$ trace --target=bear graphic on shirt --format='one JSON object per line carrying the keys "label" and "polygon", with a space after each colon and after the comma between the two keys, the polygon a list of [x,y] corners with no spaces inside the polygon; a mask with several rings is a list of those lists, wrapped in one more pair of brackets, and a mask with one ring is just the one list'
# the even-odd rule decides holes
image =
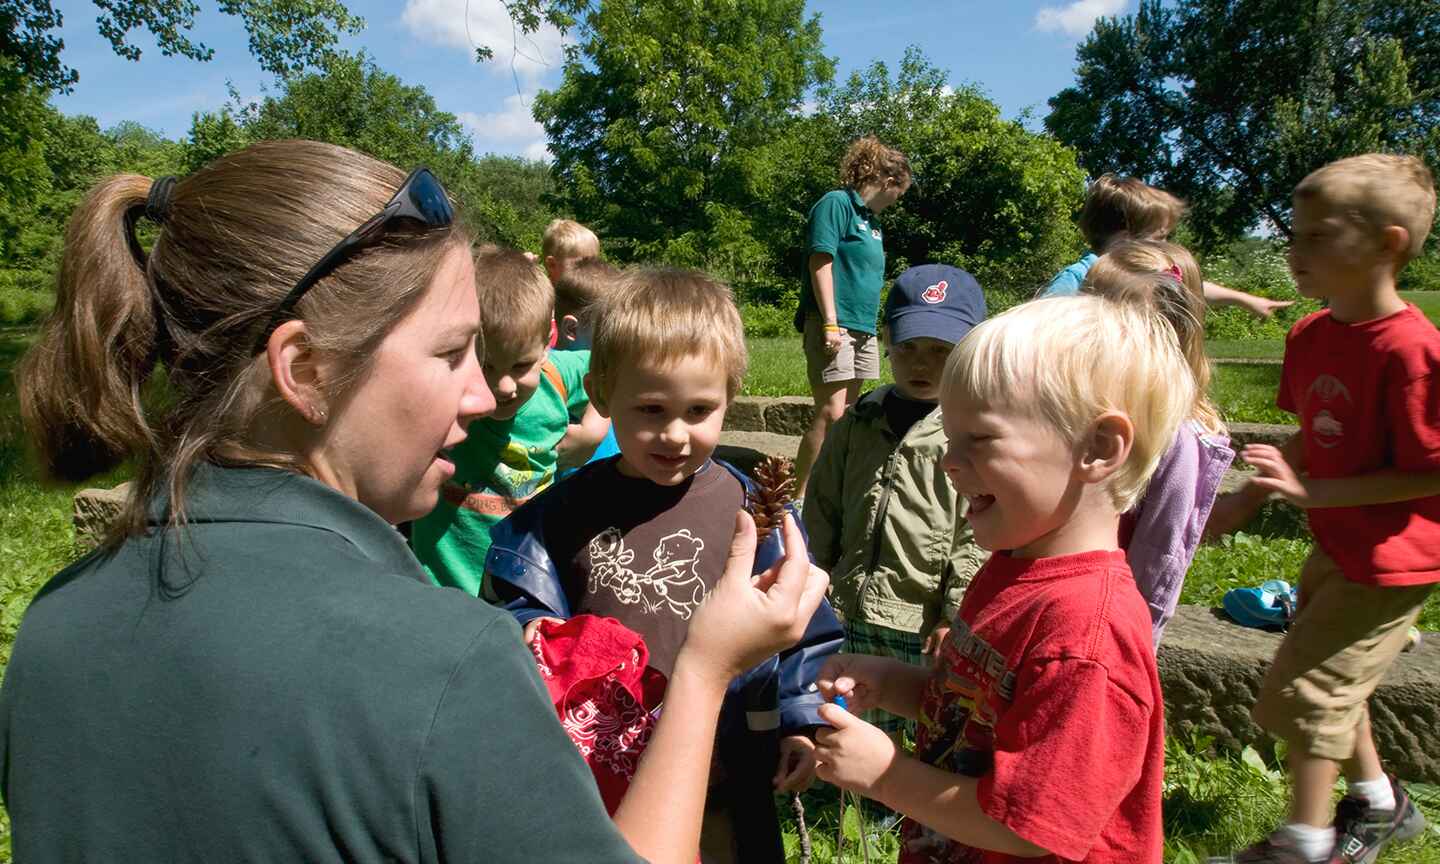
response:
{"label": "bear graphic on shirt", "polygon": [[605,589],[626,605],[638,605],[643,612],[652,614],[665,610],[686,621],[705,598],[707,590],[699,571],[699,558],[705,547],[703,539],[694,536],[689,529],[682,529],[661,538],[652,552],[653,565],[643,572],[630,568],[636,554],[626,546],[621,530],[612,527],[602,532],[590,541],[588,548],[591,564],[587,590],[593,594]]}

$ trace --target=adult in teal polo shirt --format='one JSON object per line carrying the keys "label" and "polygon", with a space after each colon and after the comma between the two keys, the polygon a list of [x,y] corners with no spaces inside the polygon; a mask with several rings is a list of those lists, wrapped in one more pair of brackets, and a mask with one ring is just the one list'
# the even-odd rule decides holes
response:
{"label": "adult in teal polo shirt", "polygon": [[[470,246],[437,179],[423,168],[410,175],[356,152],[313,141],[261,143],[221,158],[187,179],[114,176],[101,181],[71,217],[54,321],[24,361],[17,385],[34,445],[49,473],[78,480],[130,458],[141,466],[133,494],[103,547],[57,575],[35,597],[21,622],[0,693],[0,781],[16,861],[659,862],[694,864],[719,707],[731,678],[799,638],[826,588],[792,521],[784,527],[790,554],[758,588],[750,583],[754,525],[746,519],[712,598],[697,610],[669,681],[665,710],[615,819],[608,817],[592,775],[566,733],[512,616],[460,591],[431,586],[393,525],[433,509],[469,422],[495,409],[476,352],[480,318]],[[157,363],[167,367],[170,401],[142,410],[136,395]],[[129,232],[141,212],[161,227],[148,255]]]}
{"label": "adult in teal polo shirt", "polygon": [[884,234],[876,216],[897,201],[910,188],[911,172],[906,156],[870,136],[853,143],[840,164],[844,188],[825,193],[812,207],[807,222],[806,261],[807,290],[802,291],[796,317],[797,328],[802,332],[809,382],[816,409],[812,423],[801,439],[795,467],[798,496],[803,496],[808,474],[830,427],[858,397],[862,382],[879,378],[879,347],[876,332],[880,298],[885,272]]}

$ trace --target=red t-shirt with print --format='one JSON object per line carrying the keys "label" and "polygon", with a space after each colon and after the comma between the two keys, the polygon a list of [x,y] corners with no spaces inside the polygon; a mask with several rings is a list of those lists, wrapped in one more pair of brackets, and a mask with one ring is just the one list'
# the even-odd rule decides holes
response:
{"label": "red t-shirt with print", "polygon": [[[1314,478],[1339,478],[1386,470],[1425,472],[1440,470],[1440,379],[1431,376],[1440,366],[1440,332],[1411,304],[1404,310],[1374,321],[1349,324],[1335,320],[1327,309],[1299,320],[1288,336],[1277,406],[1299,416],[1306,470]],[[1440,581],[1440,495],[1396,503],[1308,510],[1308,520],[1317,542],[1352,582],[1380,586],[1413,585]]]}
{"label": "red t-shirt with print", "polygon": [[901,864],[985,864],[1026,861],[1160,864],[1164,837],[1161,818],[1164,734],[1163,702],[1155,664],[1149,609],[1137,590],[1123,551],[1106,551],[1028,560],[997,551],[971,582],[935,670],[923,691],[915,755],[944,770],[979,778],[978,802],[983,810],[1022,838],[1055,854],[1049,858],[1025,859],[967,847],[908,819],[902,830]]}

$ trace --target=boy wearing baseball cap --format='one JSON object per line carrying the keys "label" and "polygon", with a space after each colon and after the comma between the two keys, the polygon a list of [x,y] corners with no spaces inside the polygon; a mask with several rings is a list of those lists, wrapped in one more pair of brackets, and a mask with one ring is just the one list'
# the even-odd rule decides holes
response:
{"label": "boy wearing baseball cap", "polygon": [[[846,624],[845,651],[893,657],[921,666],[938,650],[970,579],[986,558],[963,519],[964,506],[941,465],[946,443],[938,403],[942,372],[951,349],[987,314],[981,287],[969,273],[951,266],[930,264],[909,268],[897,278],[886,301],[880,335],[896,382],[862,396],[832,428],[817,459],[807,487],[802,512],[816,563],[831,572],[831,602]],[[895,737],[907,726],[914,737],[913,721],[876,711],[866,718]]]}

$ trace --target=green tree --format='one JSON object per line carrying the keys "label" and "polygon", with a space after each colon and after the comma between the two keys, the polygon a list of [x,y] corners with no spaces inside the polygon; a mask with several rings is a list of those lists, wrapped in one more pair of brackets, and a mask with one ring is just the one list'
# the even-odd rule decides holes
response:
{"label": "green tree", "polygon": [[1073,152],[1048,136],[1028,132],[1020,122],[1003,120],[998,106],[972,86],[957,87],[916,48],[910,48],[894,74],[880,61],[835,86],[821,89],[815,114],[797,120],[787,135],[766,148],[766,172],[757,172],[755,217],[765,236],[773,238],[782,268],[800,282],[804,222],[809,208],[820,194],[838,185],[838,163],[850,141],[871,134],[907,155],[918,182],[885,216],[887,266],[892,276],[907,266],[932,261],[948,263],[973,271],[987,291],[1006,290],[1019,297],[1045,281],[1078,251],[1079,239],[1071,218],[1083,192],[1083,178]]}
{"label": "green tree", "polygon": [[728,0],[608,0],[598,6],[518,3],[510,8],[522,23],[527,9],[574,14],[576,44],[569,50],[561,87],[537,96],[534,115],[546,128],[562,195],[579,219],[595,226],[611,250],[624,256],[660,258],[680,263],[708,266],[726,275],[764,255],[765,247],[756,243],[746,210],[754,203],[746,192],[755,150],[785,128],[809,87],[832,76],[833,63],[823,55],[818,17],[804,18],[804,0],[756,0],[741,4]]}
{"label": "green tree", "polygon": [[[247,31],[250,51],[265,71],[284,77],[332,60],[340,35],[360,32],[365,20],[350,13],[341,0],[218,0],[218,11],[240,18]],[[78,79],[78,74],[61,60],[65,42],[57,35],[64,16],[52,0],[0,0],[0,68],[8,70],[8,77],[0,77],[0,89],[12,90],[21,78],[44,90],[68,91]],[[98,11],[97,27],[119,56],[138,61],[142,51],[128,39],[135,29],[150,32],[163,56],[180,55],[199,61],[209,61],[214,50],[190,38],[200,6],[195,0],[91,0]]]}
{"label": "green tree", "polygon": [[195,169],[217,157],[257,140],[305,138],[351,147],[404,168],[425,165],[441,177],[482,237],[515,246],[537,247],[542,229],[552,214],[541,203],[552,187],[546,165],[502,157],[476,159],[468,133],[454,114],[440,110],[428,92],[378,68],[370,57],[363,54],[336,56],[322,70],[284,80],[277,92],[256,103],[241,105],[235,93],[224,110],[195,114],[182,159],[188,171]]}
{"label": "green tree", "polygon": [[26,215],[50,191],[51,173],[45,158],[44,131],[50,112],[43,92],[33,86],[7,92],[0,89],[0,116],[8,121],[0,126],[0,261],[11,262]]}
{"label": "green tree", "polygon": [[1082,165],[1093,175],[1108,171],[1136,175],[1190,199],[1196,240],[1214,246],[1264,222],[1288,232],[1290,190],[1306,173],[1333,159],[1368,151],[1410,152],[1440,166],[1440,7],[1432,0],[1319,0],[1298,4],[1289,0],[1143,0],[1136,15],[1100,19],[1077,53],[1076,83],[1051,99],[1046,128],[1079,152]]}

